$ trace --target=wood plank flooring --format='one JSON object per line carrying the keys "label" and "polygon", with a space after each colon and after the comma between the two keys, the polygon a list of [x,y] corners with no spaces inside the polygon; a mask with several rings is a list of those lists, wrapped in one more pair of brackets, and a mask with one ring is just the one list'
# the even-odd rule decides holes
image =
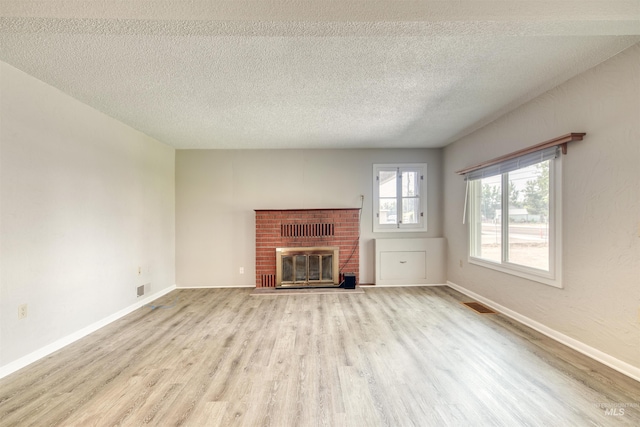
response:
{"label": "wood plank flooring", "polygon": [[44,359],[0,380],[0,426],[13,426],[473,426],[527,426],[640,425],[640,384],[501,315],[479,315],[459,303],[468,299],[450,288],[409,287],[405,288],[367,288],[364,294],[251,296],[251,289],[176,290],[154,303],[170,305],[177,297],[176,306],[152,309],[146,306]]}

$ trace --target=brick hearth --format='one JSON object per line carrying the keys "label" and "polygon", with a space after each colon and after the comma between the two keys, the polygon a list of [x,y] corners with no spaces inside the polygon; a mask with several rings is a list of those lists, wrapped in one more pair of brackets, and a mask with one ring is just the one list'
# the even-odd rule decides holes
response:
{"label": "brick hearth", "polygon": [[356,273],[356,284],[359,276],[359,219],[360,209],[347,209],[279,210],[256,210],[256,287],[275,287],[276,261],[275,248],[283,247],[339,246],[339,263],[341,278],[343,273]]}

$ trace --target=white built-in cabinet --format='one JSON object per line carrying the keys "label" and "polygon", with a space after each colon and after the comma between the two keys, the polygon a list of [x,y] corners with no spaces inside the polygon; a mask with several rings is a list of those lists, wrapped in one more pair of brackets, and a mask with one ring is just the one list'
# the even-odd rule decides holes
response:
{"label": "white built-in cabinet", "polygon": [[442,238],[390,238],[388,239],[374,239],[375,253],[375,283],[382,286],[399,285],[414,285],[445,284],[445,260],[446,240]]}

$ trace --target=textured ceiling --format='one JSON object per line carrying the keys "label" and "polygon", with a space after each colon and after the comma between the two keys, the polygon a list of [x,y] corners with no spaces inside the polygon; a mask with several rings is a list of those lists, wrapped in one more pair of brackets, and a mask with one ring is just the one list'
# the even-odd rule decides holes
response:
{"label": "textured ceiling", "polygon": [[547,90],[640,41],[640,0],[626,1],[542,0],[478,1],[327,0],[233,1],[88,0],[0,1],[0,59],[102,111],[176,148],[344,148],[367,147],[440,147],[458,139]]}

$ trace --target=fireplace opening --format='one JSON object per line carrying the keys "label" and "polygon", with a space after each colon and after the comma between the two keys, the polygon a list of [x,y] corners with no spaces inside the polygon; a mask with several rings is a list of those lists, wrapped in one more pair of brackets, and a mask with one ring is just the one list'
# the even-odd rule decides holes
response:
{"label": "fireplace opening", "polygon": [[339,285],[339,247],[299,247],[297,248],[276,248],[276,287],[333,286]]}

